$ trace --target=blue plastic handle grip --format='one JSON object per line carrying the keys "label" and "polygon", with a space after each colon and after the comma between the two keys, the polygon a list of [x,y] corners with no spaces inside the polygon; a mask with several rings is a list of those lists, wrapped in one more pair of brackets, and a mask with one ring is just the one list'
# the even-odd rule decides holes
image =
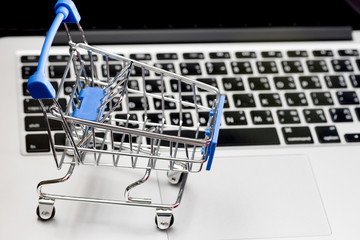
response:
{"label": "blue plastic handle grip", "polygon": [[52,43],[59,28],[62,22],[67,23],[78,23],[81,18],[78,12],[74,3],[70,0],[58,0],[55,7],[56,16],[53,22],[45,39],[41,52],[38,65],[37,70],[29,79],[28,82],[27,87],[30,94],[34,99],[44,99],[55,98],[56,92],[54,88],[45,74],[45,69],[49,53]]}
{"label": "blue plastic handle grip", "polygon": [[222,116],[223,108],[225,101],[225,96],[221,95],[223,96],[220,96],[218,107],[216,114],[215,120],[213,133],[211,141],[209,145],[207,154],[205,160],[206,158],[207,162],[206,170],[210,172],[214,156],[218,138],[220,127],[221,120]]}

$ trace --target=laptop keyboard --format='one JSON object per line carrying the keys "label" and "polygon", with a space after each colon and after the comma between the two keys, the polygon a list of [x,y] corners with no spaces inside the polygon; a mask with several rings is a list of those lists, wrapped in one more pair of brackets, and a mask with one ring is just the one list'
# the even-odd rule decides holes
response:
{"label": "laptop keyboard", "polygon": [[[199,81],[220,88],[221,92],[226,95],[226,99],[218,146],[282,146],[305,145],[348,144],[360,141],[360,130],[358,126],[360,119],[360,104],[358,96],[360,85],[360,57],[357,49],[299,49],[260,51],[255,49],[244,51],[196,51],[147,53],[143,52],[120,54],[172,72],[191,77]],[[24,139],[22,148],[24,153],[50,152],[45,123],[42,118],[41,109],[37,101],[32,99],[26,88],[27,80],[35,71],[39,56],[32,54],[22,54],[19,59],[21,75],[21,104],[24,128],[20,135]],[[47,72],[48,76],[56,90],[63,74],[68,57],[64,47],[64,54],[54,54],[49,57]],[[64,108],[74,83],[74,75],[70,71],[59,101]],[[143,113],[136,111],[141,101],[141,97],[129,96],[129,107],[134,119],[140,119]],[[106,79],[105,59],[94,54],[95,65],[99,78]],[[52,121],[50,123],[53,130],[56,144],[63,144],[65,136],[59,123]],[[141,72],[134,68],[129,87],[135,89],[142,88]],[[160,92],[161,84],[156,80],[159,76],[154,75],[154,81],[147,81],[144,86],[148,92]],[[165,85],[165,93],[170,96],[178,92],[178,84],[174,79]],[[150,115],[156,120],[161,109],[161,103],[154,100],[149,109]],[[166,111],[171,122],[176,123],[178,116],[176,106],[168,105]],[[215,96],[199,93],[198,102],[211,106]],[[122,67],[110,62],[109,72],[114,77]],[[194,124],[191,114],[184,114],[184,121],[189,127]],[[190,89],[183,88],[184,97],[193,97]],[[44,100],[45,107],[50,107],[51,101]],[[121,115],[121,107],[118,114]]]}

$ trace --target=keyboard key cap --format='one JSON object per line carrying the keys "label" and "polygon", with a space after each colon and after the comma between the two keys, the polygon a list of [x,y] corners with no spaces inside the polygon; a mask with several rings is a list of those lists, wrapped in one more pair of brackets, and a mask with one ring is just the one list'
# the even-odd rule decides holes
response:
{"label": "keyboard key cap", "polygon": [[354,109],[357,117],[360,122],[360,107],[359,109],[358,107]]}
{"label": "keyboard key cap", "polygon": [[359,56],[358,50],[354,49],[346,49],[344,50],[338,50],[339,57],[340,56]]}
{"label": "keyboard key cap", "polygon": [[226,124],[230,126],[239,125],[247,125],[247,121],[246,119],[245,112],[240,110],[241,111],[225,111],[224,114],[224,119]]}
{"label": "keyboard key cap", "polygon": [[[40,105],[38,101],[34,99],[26,98],[28,99],[24,99],[23,103],[24,109],[24,113],[42,113],[42,110]],[[47,112],[49,112],[50,107],[54,104],[53,103],[52,99],[42,99],[43,103]],[[62,109],[65,110],[66,108],[66,99],[62,98],[61,97],[58,101]]]}
{"label": "keyboard key cap", "polygon": [[[175,73],[175,71],[176,73],[175,68],[173,63],[155,63],[154,66],[158,68],[163,69],[163,70]],[[156,76],[160,76],[160,74],[159,73],[155,73]]]}
{"label": "keyboard key cap", "polygon": [[134,60],[141,61],[150,61],[151,59],[151,55],[147,53],[133,53],[135,54],[130,54],[130,58]]}
{"label": "keyboard key cap", "polygon": [[107,73],[109,70],[109,75],[110,77],[114,77],[118,74],[119,74],[122,69],[122,65],[120,64],[109,64],[108,66],[108,70],[105,64],[103,65],[102,66],[102,73],[103,77],[107,77]]}
{"label": "keyboard key cap", "polygon": [[218,141],[218,146],[247,146],[270,145],[280,145],[279,137],[275,128],[271,127],[272,128],[250,128],[238,129],[240,128],[234,129],[220,129]]}
{"label": "keyboard key cap", "polygon": [[300,85],[301,85],[303,89],[321,89],[321,85],[320,80],[318,77],[319,76],[301,76],[299,77]]}
{"label": "keyboard key cap", "polygon": [[333,60],[331,61],[334,71],[337,72],[352,72],[354,70],[350,61],[351,60]]}
{"label": "keyboard key cap", "polygon": [[40,56],[38,55],[27,55],[25,56],[21,56],[21,62],[24,63],[38,63]]}
{"label": "keyboard key cap", "polygon": [[258,61],[257,63],[256,61],[257,68],[259,73],[264,74],[278,73],[278,70],[275,61]]}
{"label": "keyboard key cap", "polygon": [[[86,62],[91,62],[90,55],[88,54],[84,54],[82,55],[81,56],[82,60]],[[98,60],[98,56],[96,54],[92,53],[91,56],[93,62],[99,61]]]}
{"label": "keyboard key cap", "polygon": [[[193,123],[191,113],[184,113],[183,111],[182,116],[182,126],[193,126]],[[170,120],[173,125],[179,125],[181,124],[180,119],[180,113],[176,113],[178,112],[174,113],[170,113]]]}
{"label": "keyboard key cap", "polygon": [[122,121],[117,121],[116,124],[118,126],[132,128],[138,128],[139,126],[140,125],[134,122],[130,122],[133,121],[138,121],[137,115],[135,114],[116,114],[115,116],[115,120],[120,120]]}
{"label": "keyboard key cap", "polygon": [[354,88],[360,88],[360,75],[356,74],[358,75],[351,74],[353,75],[349,75],[349,78],[351,83]]}
{"label": "keyboard key cap", "polygon": [[128,100],[128,106],[130,111],[135,110],[144,110],[145,108],[145,104],[147,105],[147,110],[149,110],[149,104],[147,99],[146,102],[145,102],[144,97],[129,97]]}
{"label": "keyboard key cap", "polygon": [[[152,123],[162,123],[162,121],[163,117],[161,113],[147,113],[147,122]],[[145,114],[144,115],[143,113],[142,118],[145,122]]]}
{"label": "keyboard key cap", "polygon": [[327,122],[326,117],[323,110],[321,109],[304,109],[303,111],[304,117],[307,123],[325,123]]}
{"label": "keyboard key cap", "polygon": [[319,106],[321,106],[334,105],[333,98],[332,100],[331,93],[329,92],[313,92],[310,94],[314,105]]}
{"label": "keyboard key cap", "polygon": [[243,51],[241,52],[236,52],[235,54],[236,58],[256,58],[256,53],[252,51]]}
{"label": "keyboard key cap", "polygon": [[288,58],[289,57],[296,57],[294,58],[301,57],[308,57],[308,55],[307,51],[303,50],[297,50],[295,51],[287,51]]}
{"label": "keyboard key cap", "polygon": [[285,143],[290,145],[293,144],[310,144],[314,143],[310,130],[308,127],[284,127],[283,126],[282,131],[284,137]]}
{"label": "keyboard key cap", "polygon": [[49,58],[49,62],[68,62],[68,61],[70,57],[69,55],[50,55]]}
{"label": "keyboard key cap", "polygon": [[[207,126],[207,125],[209,118],[209,113],[207,112],[199,112],[199,120],[200,126]],[[196,126],[196,123],[195,124]]]}
{"label": "keyboard key cap", "polygon": [[200,75],[202,74],[200,64],[198,63],[181,63],[180,66],[181,74],[184,75]]}
{"label": "keyboard key cap", "polygon": [[292,76],[288,76],[286,77],[275,77],[273,78],[275,85],[278,90],[285,90],[292,89],[296,89],[296,85],[293,77]]}
{"label": "keyboard key cap", "polygon": [[[193,103],[195,102],[194,100],[194,96],[192,95],[184,95],[186,96],[182,96],[182,99],[184,102]],[[199,106],[200,105],[202,105],[201,97],[198,95],[196,95],[196,102]],[[194,107],[187,106],[183,104],[182,108],[185,109],[194,109]]]}
{"label": "keyboard key cap", "polygon": [[270,85],[267,77],[249,77],[248,80],[249,85],[251,90],[270,90]]}
{"label": "keyboard key cap", "polygon": [[255,101],[253,95],[251,94],[235,94],[233,95],[233,99],[235,106],[236,107],[240,108],[247,107],[256,107]]}
{"label": "keyboard key cap", "polygon": [[157,59],[160,60],[176,60],[178,59],[178,55],[175,53],[160,53],[156,54]]}
{"label": "keyboard key cap", "polygon": [[[216,98],[216,95],[212,94],[206,96],[207,102],[209,107],[212,107]],[[229,108],[229,103],[226,95],[225,94],[224,108]]]}
{"label": "keyboard key cap", "polygon": [[358,68],[360,71],[360,59],[356,59],[355,61]]}
{"label": "keyboard key cap", "polygon": [[[47,125],[45,120],[43,116],[28,116],[24,118],[25,124],[25,130],[28,131],[46,131],[47,129]],[[49,123],[51,128],[51,130],[63,130],[62,125],[60,121],[49,119]]]}
{"label": "keyboard key cap", "polygon": [[143,75],[143,71],[145,76],[149,76],[150,75],[150,71],[146,69],[140,67],[134,66],[133,67],[131,71],[131,76],[135,76],[139,77]]}
{"label": "keyboard key cap", "polygon": [[315,129],[318,139],[320,143],[339,143],[341,142],[337,130],[335,126],[317,126],[319,127],[315,127]]}
{"label": "keyboard key cap", "polygon": [[267,93],[269,94],[263,93],[265,94],[259,94],[259,96],[260,102],[263,107],[278,107],[282,106],[282,101],[281,103],[280,95],[277,93]]}
{"label": "keyboard key cap", "polygon": [[306,62],[309,72],[316,73],[327,72],[329,71],[326,62],[323,60],[308,60]]}
{"label": "keyboard key cap", "polygon": [[[178,92],[179,90],[179,81],[175,79],[171,79],[170,82],[171,90],[174,92]],[[193,90],[192,85],[182,82],[181,82],[180,86],[181,88],[181,92],[192,92]]]}
{"label": "keyboard key cap", "polygon": [[349,109],[350,108],[330,108],[329,111],[331,118],[333,122],[352,122],[353,120],[351,113]]}
{"label": "keyboard key cap", "polygon": [[[196,80],[198,81],[212,86],[218,88],[217,82],[216,78],[197,78]],[[204,91],[203,89],[199,88],[199,91]]]}
{"label": "keyboard key cap", "polygon": [[244,84],[241,78],[237,77],[235,78],[223,78],[222,80],[223,86],[226,91],[243,91],[244,89]]}
{"label": "keyboard key cap", "polygon": [[[156,110],[162,110],[163,106],[165,110],[172,110],[176,109],[177,104],[174,102],[166,100],[164,102],[164,107],[162,104],[162,100],[160,99],[153,98],[154,106]],[[171,96],[167,96],[165,97],[172,98]]]}
{"label": "keyboard key cap", "polygon": [[32,134],[30,135],[26,135],[26,150],[28,153],[45,152],[50,152],[50,148],[49,139],[47,134]]}
{"label": "keyboard key cap", "polygon": [[272,116],[272,114],[270,110],[259,110],[255,111],[251,111],[250,113],[252,120],[253,124],[256,125],[273,124],[274,124],[274,120]]}
{"label": "keyboard key cap", "polygon": [[344,137],[346,142],[360,142],[360,133],[353,133],[349,134],[345,134]]}
{"label": "keyboard key cap", "polygon": [[22,74],[22,79],[26,79],[26,80],[36,72],[37,68],[37,66],[24,66],[21,68]]}
{"label": "keyboard key cap", "polygon": [[281,62],[283,69],[283,71],[286,73],[302,73],[304,71],[302,65],[300,61],[283,61]]}
{"label": "keyboard key cap", "polygon": [[295,124],[300,123],[300,119],[297,110],[293,109],[291,110],[277,110],[277,115],[280,123],[283,124]]}
{"label": "keyboard key cap", "polygon": [[288,106],[307,106],[308,104],[305,94],[301,92],[295,92],[293,93],[285,93],[285,98],[287,102]]}
{"label": "keyboard key cap", "polygon": [[[57,133],[54,135],[54,139],[55,145],[59,145],[66,146],[66,137],[65,133]],[[64,150],[60,149],[55,150],[58,152],[62,152]]]}
{"label": "keyboard key cap", "polygon": [[227,74],[227,72],[226,67],[224,62],[207,62],[206,64],[205,62],[206,69],[208,74],[211,75],[223,75]]}
{"label": "keyboard key cap", "polygon": [[332,51],[330,50],[314,50],[313,53],[314,57],[330,57],[334,56]]}
{"label": "keyboard key cap", "polygon": [[193,52],[191,53],[183,53],[183,58],[186,59],[204,59],[204,54],[200,52]]}
{"label": "keyboard key cap", "polygon": [[326,84],[328,88],[346,88],[347,86],[345,79],[342,75],[329,75],[324,77]]}
{"label": "keyboard key cap", "polygon": [[250,62],[232,62],[231,64],[232,70],[234,74],[252,74],[253,72]]}
{"label": "keyboard key cap", "polygon": [[359,104],[359,100],[355,91],[337,91],[336,93],[338,100],[341,105],[352,105]]}
{"label": "keyboard key cap", "polygon": [[265,58],[280,58],[282,57],[282,53],[279,51],[265,51],[261,52],[262,57]]}
{"label": "keyboard key cap", "polygon": [[[64,74],[66,67],[65,65],[51,65],[51,67],[50,65],[48,69],[49,71],[49,77],[52,78],[62,78]],[[66,78],[70,78],[70,71],[69,71],[66,77]]]}
{"label": "keyboard key cap", "polygon": [[209,55],[211,59],[229,59],[230,57],[230,53],[228,52],[210,52]]}
{"label": "keyboard key cap", "polygon": [[145,90],[148,92],[153,93],[157,93],[166,92],[166,90],[165,83],[160,79],[149,79],[145,80]]}

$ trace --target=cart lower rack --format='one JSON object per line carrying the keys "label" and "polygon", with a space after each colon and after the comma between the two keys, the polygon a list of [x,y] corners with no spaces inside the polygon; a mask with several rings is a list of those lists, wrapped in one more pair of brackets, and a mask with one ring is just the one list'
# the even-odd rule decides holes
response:
{"label": "cart lower rack", "polygon": [[[38,184],[39,204],[36,212],[41,220],[50,220],[55,214],[54,203],[56,199],[143,207],[151,207],[156,209],[156,223],[159,229],[168,229],[174,221],[172,210],[180,205],[188,174],[200,172],[206,163],[206,169],[210,170],[216,147],[224,102],[224,97],[219,92],[217,88],[186,77],[127,58],[89,45],[79,23],[80,17],[74,4],[69,0],[59,0],[55,6],[56,17],[45,40],[37,70],[28,82],[28,89],[33,99],[38,99],[44,115],[54,160],[57,168],[68,166],[68,171],[63,178],[42,181]],[[41,188],[45,185],[65,182],[70,178],[75,167],[80,165],[101,166],[135,169],[142,169],[144,173],[143,177],[124,188],[124,199],[117,200],[45,193]],[[63,22],[69,39],[69,58],[57,93],[45,75],[45,67],[53,39],[61,23]],[[132,197],[131,190],[147,181],[152,171],[166,171],[170,183],[180,185],[178,195],[173,203],[154,203],[151,199]],[[65,108],[61,107],[58,101],[60,93],[64,87],[66,77],[72,67],[76,78]],[[66,135],[66,145],[56,145],[51,132],[50,121],[59,121]],[[100,79],[94,66],[93,54],[101,55],[105,62],[106,79]],[[83,43],[73,43],[67,23],[75,23],[83,37]],[[202,105],[198,98],[198,93],[213,93],[216,97],[211,107]],[[177,93],[171,96],[165,95],[164,88],[170,84],[177,84]],[[138,105],[129,107],[129,96],[139,98]],[[110,73],[109,62],[116,63],[118,70],[115,75]],[[158,90],[147,89],[149,81],[157,81]],[[142,85],[133,88],[130,83],[133,78],[139,79]],[[52,99],[53,104],[48,110],[43,103],[43,99]],[[155,104],[159,112],[155,114],[148,111],[150,104]],[[134,118],[132,110],[142,114],[142,118]],[[121,117],[115,113],[123,106]],[[84,55],[88,56],[90,64],[84,62]],[[183,98],[183,90],[192,95]],[[172,119],[167,118],[169,112],[176,118]],[[190,121],[188,114],[192,116]]]}

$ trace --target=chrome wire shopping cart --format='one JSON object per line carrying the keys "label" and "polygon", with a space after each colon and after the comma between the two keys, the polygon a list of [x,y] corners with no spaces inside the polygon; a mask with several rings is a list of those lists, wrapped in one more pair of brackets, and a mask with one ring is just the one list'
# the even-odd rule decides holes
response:
{"label": "chrome wire shopping cart", "polygon": [[[42,181],[38,184],[39,204],[36,212],[41,220],[50,220],[55,214],[54,205],[55,199],[156,208],[156,223],[159,229],[168,229],[174,221],[172,210],[180,204],[188,174],[199,172],[204,168],[210,169],[217,143],[224,99],[216,87],[145,64],[89,45],[79,23],[80,16],[72,0],[60,0],[55,5],[56,17],[46,37],[40,57],[37,71],[29,78],[28,89],[32,97],[40,102],[47,127],[49,140],[56,166],[59,170],[64,166],[70,167],[63,178]],[[137,181],[128,185],[124,190],[124,198],[115,200],[77,196],[69,196],[46,193],[41,190],[44,185],[64,182],[70,178],[75,167],[84,165],[101,166],[111,166],[120,168],[143,169],[144,173],[143,177]],[[154,203],[151,199],[131,197],[130,191],[135,187],[146,182],[153,170],[166,171],[170,183],[180,184],[177,198],[174,203]],[[53,39],[62,22],[69,38],[69,58],[60,84],[56,92],[44,72]],[[66,105],[63,109],[58,101],[59,95],[63,90],[66,77],[72,67],[75,72],[75,82]],[[67,140],[64,145],[56,145],[52,135],[49,121],[60,121]],[[100,79],[95,69],[93,54],[101,55],[105,62],[106,79]],[[76,23],[83,39],[82,43],[73,42],[67,23]],[[212,107],[203,106],[198,98],[200,92],[210,93],[216,96]],[[148,91],[147,82],[152,80],[148,76],[156,77],[160,86],[157,91]],[[165,95],[164,88],[171,83],[177,87],[177,93],[171,96]],[[120,66],[115,76],[111,76],[109,68],[109,60]],[[137,88],[132,88],[130,80],[136,76],[142,84]],[[129,95],[141,100],[133,107],[129,101]],[[158,114],[149,113],[148,108],[153,103],[158,110]],[[118,118],[114,112],[123,106],[123,118]],[[50,108],[46,108],[43,99],[50,99],[54,102]],[[85,65],[84,54],[89,58],[90,65]],[[133,118],[132,110],[143,118]],[[183,96],[185,90],[192,95]]]}

